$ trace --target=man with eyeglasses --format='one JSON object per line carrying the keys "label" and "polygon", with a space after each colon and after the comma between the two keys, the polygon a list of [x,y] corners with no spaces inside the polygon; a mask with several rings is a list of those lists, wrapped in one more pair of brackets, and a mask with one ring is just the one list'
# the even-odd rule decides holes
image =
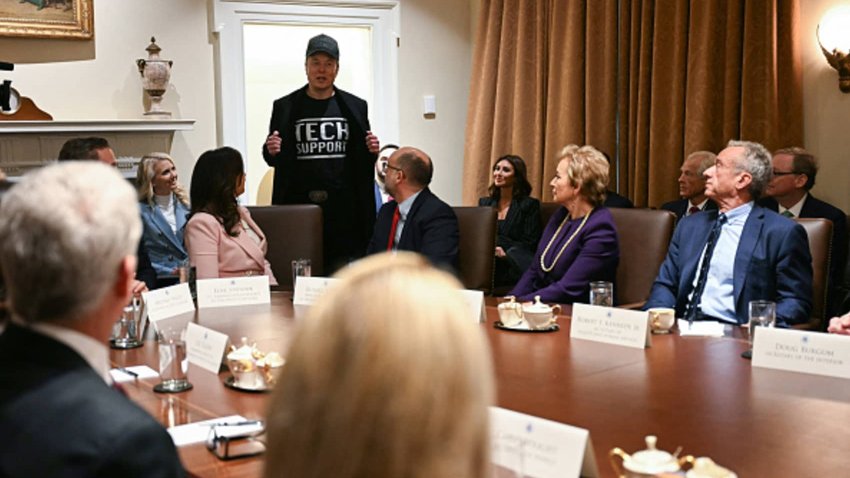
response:
{"label": "man with eyeglasses", "polygon": [[760,201],[760,205],[790,218],[823,218],[833,222],[832,251],[829,273],[827,311],[831,314],[838,314],[840,307],[841,299],[838,295],[838,288],[842,282],[843,271],[847,255],[847,228],[845,212],[813,196],[810,191],[815,184],[818,167],[816,159],[812,154],[800,147],[791,147],[778,150],[774,153],[772,162],[773,176],[766,190],[767,197]]}
{"label": "man with eyeglasses", "polygon": [[690,320],[714,320],[723,323],[743,324],[748,322],[748,304],[754,300],[768,300],[776,303],[776,324],[782,326],[809,321],[812,305],[812,264],[807,235],[802,226],[756,204],[771,177],[771,155],[761,144],[745,141],[730,141],[725,149],[718,154],[715,165],[706,170],[706,195],[717,203],[718,210],[685,217],[678,225],[645,307],[676,307],[676,316]]}
{"label": "man with eyeglasses", "polygon": [[374,230],[368,249],[369,255],[385,251],[405,250],[419,253],[426,257],[436,266],[453,271],[456,267],[459,244],[459,226],[453,209],[431,192],[428,187],[433,175],[433,164],[429,156],[419,149],[403,146],[388,158],[385,182],[387,191],[394,199],[383,205],[378,214]]}
{"label": "man with eyeglasses", "polygon": [[165,478],[185,476],[175,446],[167,432],[156,420],[113,387],[109,371],[109,350],[106,345],[113,325],[130,299],[136,264],[135,252],[142,228],[134,189],[114,169],[94,161],[52,164],[27,175],[4,196],[0,209],[0,268],[7,292],[6,303],[11,317],[0,339],[0,476],[6,478],[123,477]]}
{"label": "man with eyeglasses", "polygon": [[395,144],[386,144],[380,149],[377,161],[375,163],[375,192],[376,214],[380,211],[380,208],[392,198],[386,190],[385,186],[385,182],[388,159],[395,151],[399,149],[399,146]]}

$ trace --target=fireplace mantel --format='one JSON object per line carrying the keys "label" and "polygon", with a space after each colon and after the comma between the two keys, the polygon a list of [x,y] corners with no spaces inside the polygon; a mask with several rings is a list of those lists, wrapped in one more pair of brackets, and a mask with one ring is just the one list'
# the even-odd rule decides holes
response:
{"label": "fireplace mantel", "polygon": [[131,119],[129,120],[69,120],[39,121],[0,121],[0,166],[9,176],[17,176],[33,168],[55,160],[61,147],[68,139],[86,136],[98,136],[108,140],[122,164],[122,169],[129,167],[143,155],[152,152],[170,152],[175,131],[188,131],[193,129],[195,120],[189,119]]}

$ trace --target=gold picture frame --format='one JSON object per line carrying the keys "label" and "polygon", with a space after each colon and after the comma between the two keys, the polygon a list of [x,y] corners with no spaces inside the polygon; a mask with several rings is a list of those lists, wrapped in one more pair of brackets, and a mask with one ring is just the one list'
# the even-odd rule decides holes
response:
{"label": "gold picture frame", "polygon": [[93,35],[93,0],[0,0],[0,36],[36,38],[81,39],[91,39]]}

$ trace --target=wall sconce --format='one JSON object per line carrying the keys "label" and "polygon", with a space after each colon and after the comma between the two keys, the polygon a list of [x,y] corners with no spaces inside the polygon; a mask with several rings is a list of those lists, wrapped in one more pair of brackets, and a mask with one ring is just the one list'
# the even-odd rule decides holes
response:
{"label": "wall sconce", "polygon": [[845,93],[850,93],[850,6],[841,6],[829,10],[822,18],[817,28],[817,39],[822,51],[830,66],[837,70],[839,75],[839,89]]}

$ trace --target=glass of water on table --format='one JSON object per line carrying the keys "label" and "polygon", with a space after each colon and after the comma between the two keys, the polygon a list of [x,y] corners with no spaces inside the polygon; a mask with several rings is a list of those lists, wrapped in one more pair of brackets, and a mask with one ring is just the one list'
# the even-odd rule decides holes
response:
{"label": "glass of water on table", "polygon": [[749,301],[749,329],[748,334],[749,346],[749,350],[742,355],[746,358],[751,358],[756,330],[760,327],[774,327],[776,318],[776,305],[774,301],[760,300]]}

